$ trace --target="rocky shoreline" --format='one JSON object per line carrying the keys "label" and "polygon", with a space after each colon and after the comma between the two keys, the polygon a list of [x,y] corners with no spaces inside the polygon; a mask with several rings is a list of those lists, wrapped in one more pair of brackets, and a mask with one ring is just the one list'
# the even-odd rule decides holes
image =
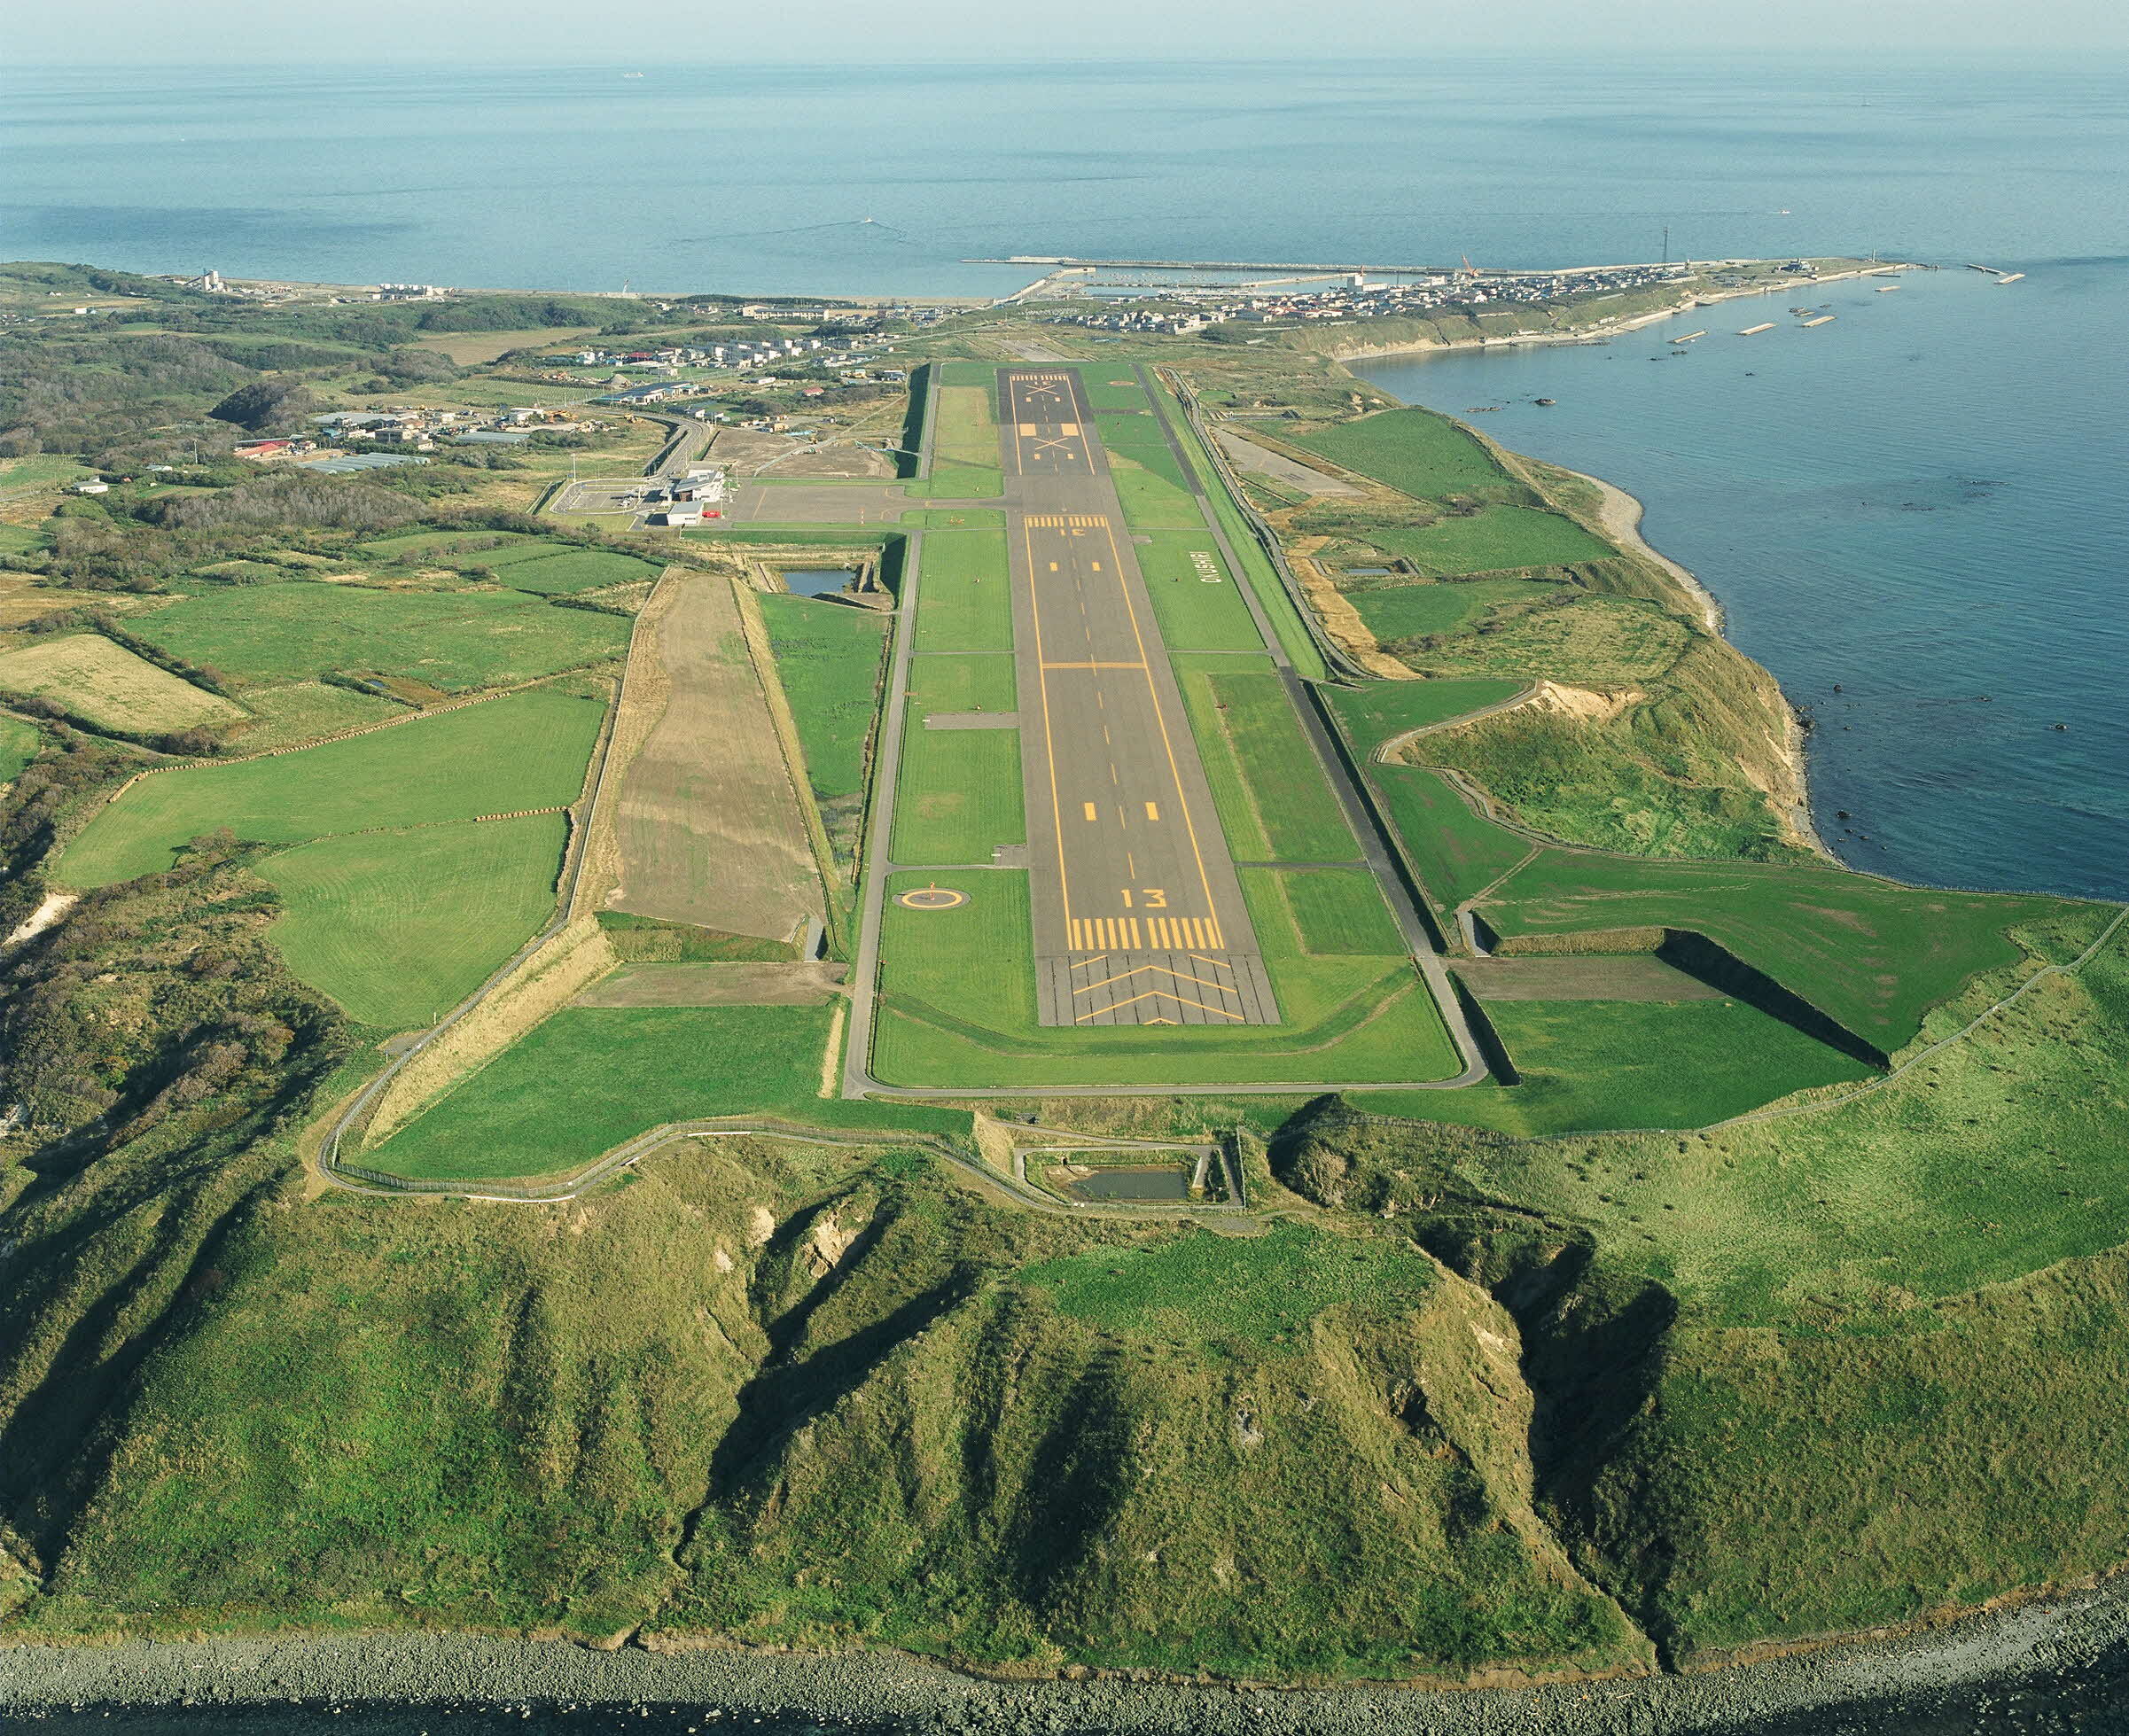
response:
{"label": "rocky shoreline", "polygon": [[1746,1730],[1764,1722],[1810,1715],[1813,1732],[1881,1730],[1888,1699],[1914,1713],[1970,1704],[1977,1693],[2015,1693],[2045,1707],[2051,1683],[2088,1672],[2129,1644],[2129,1582],[2117,1580],[2057,1600],[1971,1615],[1938,1629],[1704,1673],[1506,1689],[1425,1691],[1373,1685],[1326,1689],[1276,1689],[1102,1680],[1005,1683],[967,1678],[924,1660],[890,1652],[813,1656],[733,1649],[674,1653],[597,1650],[567,1642],[453,1634],[226,1637],[188,1641],[0,1647],[0,1723],[121,1708],[168,1711],[175,1729],[245,1708],[280,1712],[275,1728],[359,1710],[542,1707],[643,1716],[676,1709],[715,1709],[720,1717],[800,1721],[821,1726],[940,1732],[1287,1732],[1492,1736],[1538,1729],[1564,1736]]}

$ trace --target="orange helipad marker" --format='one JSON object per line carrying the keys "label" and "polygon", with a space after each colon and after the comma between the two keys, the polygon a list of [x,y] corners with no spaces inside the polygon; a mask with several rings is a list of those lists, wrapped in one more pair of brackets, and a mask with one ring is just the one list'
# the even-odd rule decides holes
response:
{"label": "orange helipad marker", "polygon": [[941,888],[932,885],[909,891],[897,896],[895,902],[901,907],[916,910],[939,910],[955,908],[970,902],[969,894],[955,889]]}

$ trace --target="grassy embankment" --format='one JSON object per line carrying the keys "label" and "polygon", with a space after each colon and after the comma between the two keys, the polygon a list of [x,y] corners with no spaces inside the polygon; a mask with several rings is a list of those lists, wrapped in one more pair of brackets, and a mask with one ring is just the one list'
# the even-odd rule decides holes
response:
{"label": "grassy embankment", "polygon": [[277,888],[286,914],[274,933],[297,974],[338,1000],[359,1021],[395,1030],[428,1023],[455,1004],[537,929],[550,909],[564,834],[561,815],[476,822],[475,816],[562,806],[576,800],[602,713],[597,698],[541,689],[316,748],[231,765],[168,771],[141,780],[90,821],[53,869],[62,884],[92,888],[166,869],[190,839],[226,829],[239,839],[282,848],[260,859],[256,870]]}

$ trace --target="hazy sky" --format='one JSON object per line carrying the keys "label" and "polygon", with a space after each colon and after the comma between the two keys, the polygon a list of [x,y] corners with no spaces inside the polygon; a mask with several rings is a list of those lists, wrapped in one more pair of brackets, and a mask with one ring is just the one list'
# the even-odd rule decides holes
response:
{"label": "hazy sky", "polygon": [[19,63],[501,61],[556,64],[768,58],[817,61],[873,56],[912,60],[1004,54],[1069,59],[1127,58],[1137,53],[1224,58],[1345,53],[1427,56],[1447,51],[1606,47],[1627,52],[1761,48],[1801,53],[1911,50],[2119,50],[2129,46],[2129,8],[2110,0],[799,0],[794,4],[659,4],[608,9],[573,0],[93,0],[62,4],[0,0],[0,51]]}

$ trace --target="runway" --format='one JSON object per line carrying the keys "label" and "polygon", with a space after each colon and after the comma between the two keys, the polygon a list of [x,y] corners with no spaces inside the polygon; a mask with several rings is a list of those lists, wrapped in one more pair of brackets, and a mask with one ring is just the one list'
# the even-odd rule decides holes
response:
{"label": "runway", "polygon": [[1281,1020],[1182,703],[1079,378],[1069,370],[1029,367],[999,371],[1000,427],[1008,516],[1040,1022],[1045,1024],[1276,1024]]}

